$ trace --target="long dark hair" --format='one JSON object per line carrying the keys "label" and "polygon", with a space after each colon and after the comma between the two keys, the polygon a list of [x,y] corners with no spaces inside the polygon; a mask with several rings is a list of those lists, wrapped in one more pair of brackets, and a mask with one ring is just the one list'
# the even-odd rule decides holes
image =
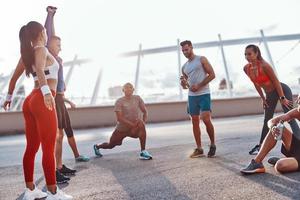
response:
{"label": "long dark hair", "polygon": [[251,48],[254,52],[255,53],[257,54],[257,59],[260,61],[264,60],[263,59],[261,55],[261,51],[260,51],[259,47],[253,44],[251,44],[247,46],[246,49],[247,49]]}
{"label": "long dark hair", "polygon": [[26,25],[25,25],[20,29],[19,33],[20,45],[21,57],[23,62],[25,66],[26,75],[29,76],[33,71],[32,65],[34,64],[34,49],[32,45],[32,42],[36,40],[40,34],[44,29],[44,27],[39,23],[35,21],[31,21]]}

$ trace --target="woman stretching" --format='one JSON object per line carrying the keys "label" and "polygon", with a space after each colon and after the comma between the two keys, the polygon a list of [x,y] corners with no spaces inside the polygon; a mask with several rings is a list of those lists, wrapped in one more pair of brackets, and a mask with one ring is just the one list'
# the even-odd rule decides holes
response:
{"label": "woman stretching", "polygon": [[[21,62],[23,62],[27,76],[33,75],[34,81],[34,89],[26,98],[23,104],[23,113],[25,120],[26,148],[23,159],[23,167],[26,185],[26,190],[24,195],[24,199],[28,199],[43,198],[47,196],[47,199],[52,200],[62,200],[73,199],[72,197],[63,193],[56,185],[55,168],[56,168],[55,163],[54,151],[56,138],[57,122],[54,98],[56,90],[59,65],[53,56],[48,51],[46,47],[47,35],[45,29],[39,22],[32,21],[22,27],[19,34],[21,46]],[[39,148],[41,143],[43,153],[42,162],[46,183],[48,191],[45,193],[35,187],[33,180],[35,156]]]}
{"label": "woman stretching", "polygon": [[[267,124],[269,120],[273,117],[275,109],[279,100],[285,113],[293,108],[293,101],[292,92],[290,88],[285,84],[280,82],[276,76],[271,66],[262,58],[260,50],[258,46],[251,44],[246,47],[245,52],[245,58],[249,63],[244,66],[244,71],[253,83],[256,89],[262,100],[262,104],[264,109],[264,122],[261,134],[260,142],[249,152],[250,155],[254,155],[258,153],[261,145],[269,130]],[[299,131],[299,126],[295,120],[291,120],[289,123],[294,133],[295,132]],[[263,90],[266,94],[264,96]]]}

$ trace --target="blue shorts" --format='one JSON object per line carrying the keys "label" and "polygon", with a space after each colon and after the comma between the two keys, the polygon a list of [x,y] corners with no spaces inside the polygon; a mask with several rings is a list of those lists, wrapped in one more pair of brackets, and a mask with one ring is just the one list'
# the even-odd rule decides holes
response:
{"label": "blue shorts", "polygon": [[200,115],[200,113],[207,111],[211,111],[211,98],[210,94],[202,94],[204,95],[194,96],[188,96],[188,103],[187,110],[190,115]]}

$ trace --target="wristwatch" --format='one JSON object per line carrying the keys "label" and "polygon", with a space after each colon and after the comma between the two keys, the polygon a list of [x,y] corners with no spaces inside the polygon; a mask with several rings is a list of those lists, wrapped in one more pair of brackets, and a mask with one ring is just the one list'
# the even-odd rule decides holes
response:
{"label": "wristwatch", "polygon": [[280,100],[284,100],[285,98],[285,96],[281,96],[280,99]]}

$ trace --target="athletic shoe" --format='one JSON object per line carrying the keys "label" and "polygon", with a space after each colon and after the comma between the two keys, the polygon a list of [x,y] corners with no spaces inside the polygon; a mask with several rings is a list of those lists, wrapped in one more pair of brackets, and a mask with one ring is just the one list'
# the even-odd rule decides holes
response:
{"label": "athletic shoe", "polygon": [[103,156],[100,151],[100,149],[98,149],[96,143],[93,147],[95,155],[99,157],[102,157]]}
{"label": "athletic shoe", "polygon": [[216,149],[216,145],[211,145],[208,153],[207,156],[209,158],[215,157]]}
{"label": "athletic shoe", "polygon": [[71,179],[69,177],[65,176],[57,170],[56,171],[56,180],[57,184],[61,184],[66,183]]}
{"label": "athletic shoe", "polygon": [[78,162],[87,162],[91,159],[88,157],[83,155],[79,155],[76,159],[75,157],[75,161]]}
{"label": "athletic shoe", "polygon": [[278,157],[272,157],[268,159],[268,163],[274,166],[276,165],[274,164],[276,164],[279,159],[280,161],[280,158]]}
{"label": "athletic shoe", "polygon": [[64,165],[63,164],[61,169],[58,169],[58,171],[62,174],[66,176],[71,175],[75,175],[76,171],[77,170],[71,169],[69,168]]}
{"label": "athletic shoe", "polygon": [[143,160],[151,160],[152,158],[152,156],[148,151],[144,150],[142,151],[141,152],[139,156],[140,159]]}
{"label": "athletic shoe", "polygon": [[50,193],[52,192],[47,191],[48,196],[46,200],[71,200],[74,198],[71,196],[66,194],[61,190],[57,187],[56,186],[57,190],[56,188],[56,193],[54,194]]}
{"label": "athletic shoe", "polygon": [[256,146],[252,148],[249,152],[250,155],[257,155],[260,149],[260,145],[256,145]]}
{"label": "athletic shoe", "polygon": [[202,148],[200,149],[196,148],[192,154],[191,153],[190,158],[194,158],[203,157],[204,156],[204,152]]}
{"label": "athletic shoe", "polygon": [[266,172],[265,171],[264,165],[262,163],[258,163],[254,161],[256,160],[252,159],[249,165],[247,165],[249,166],[245,168],[240,170],[241,173],[246,174],[262,173]]}
{"label": "athletic shoe", "polygon": [[29,188],[26,188],[24,193],[23,200],[33,200],[47,197],[47,193],[46,193],[42,191],[36,187],[35,186],[34,190],[30,190]]}

